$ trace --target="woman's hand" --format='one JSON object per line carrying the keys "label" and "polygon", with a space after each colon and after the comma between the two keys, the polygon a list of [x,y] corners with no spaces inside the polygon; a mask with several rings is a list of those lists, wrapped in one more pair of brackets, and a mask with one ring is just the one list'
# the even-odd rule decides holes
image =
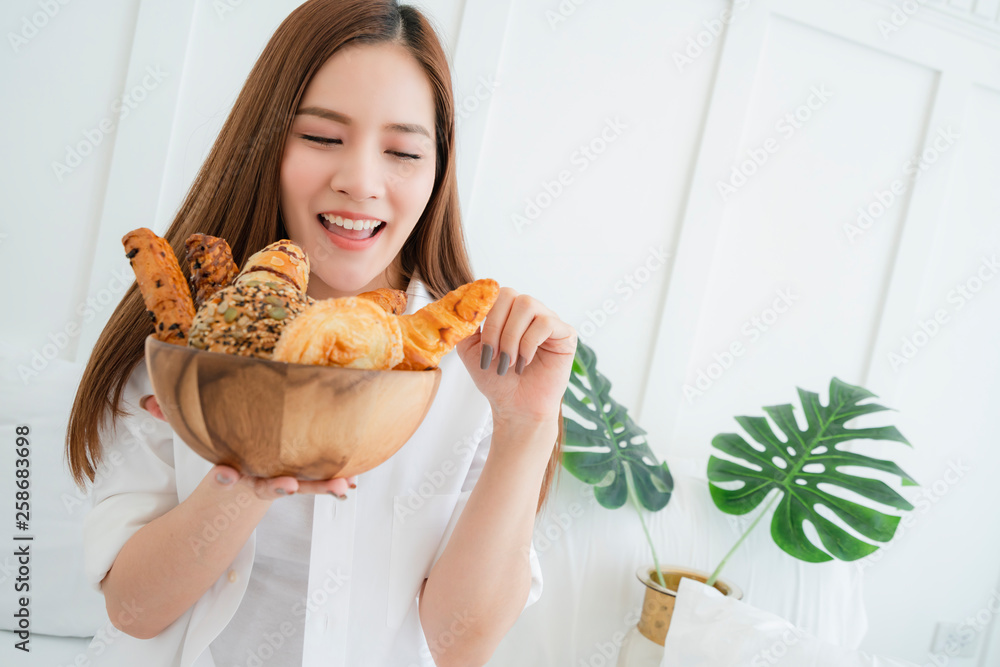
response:
{"label": "woman's hand", "polygon": [[[346,499],[348,489],[356,488],[356,477],[338,478],[322,481],[307,481],[288,476],[264,478],[242,475],[231,466],[217,465],[206,475],[224,488],[229,488],[233,485],[241,485],[253,491],[257,497],[263,500],[269,500],[298,493],[310,493],[314,494],[329,493],[340,499]],[[140,406],[154,417],[166,421],[165,417],[154,395],[145,395],[140,400]]]}
{"label": "woman's hand", "polygon": [[577,335],[574,329],[541,303],[532,297],[504,287],[482,325],[481,330],[459,343],[456,349],[481,393],[490,401],[495,421],[503,421],[509,424],[536,424],[549,422],[557,418],[571,370],[577,343]]}

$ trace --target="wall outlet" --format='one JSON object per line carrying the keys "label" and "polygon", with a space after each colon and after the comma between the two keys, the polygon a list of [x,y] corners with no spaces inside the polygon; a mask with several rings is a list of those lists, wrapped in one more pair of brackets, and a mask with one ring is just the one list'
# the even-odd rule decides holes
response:
{"label": "wall outlet", "polygon": [[977,653],[979,634],[975,629],[961,623],[937,622],[931,649],[931,653],[952,657],[975,657]]}

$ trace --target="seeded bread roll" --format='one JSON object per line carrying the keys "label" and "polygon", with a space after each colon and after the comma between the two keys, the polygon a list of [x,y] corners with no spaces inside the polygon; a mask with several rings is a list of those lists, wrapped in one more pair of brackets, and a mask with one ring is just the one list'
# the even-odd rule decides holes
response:
{"label": "seeded bread roll", "polygon": [[184,346],[195,312],[189,287],[170,244],[147,228],[139,228],[128,233],[123,237],[122,242],[134,273],[148,313],[153,321],[155,334],[159,340]]}
{"label": "seeded bread roll", "polygon": [[238,268],[233,260],[230,247],[224,239],[204,234],[193,234],[185,240],[186,256],[190,271],[190,279],[196,309],[201,307],[215,292],[230,285],[238,273]]}
{"label": "seeded bread roll", "polygon": [[286,325],[305,310],[314,300],[293,287],[289,283],[276,280],[263,282],[251,279],[227,287],[213,294],[198,311],[191,326],[189,346],[203,350],[268,359],[272,357],[275,345]]}
{"label": "seeded bread roll", "polygon": [[298,245],[287,239],[282,239],[269,245],[249,258],[237,277],[235,283],[257,280],[262,282],[271,281],[280,281],[289,283],[304,294],[307,288],[310,270],[310,264],[307,256]]}

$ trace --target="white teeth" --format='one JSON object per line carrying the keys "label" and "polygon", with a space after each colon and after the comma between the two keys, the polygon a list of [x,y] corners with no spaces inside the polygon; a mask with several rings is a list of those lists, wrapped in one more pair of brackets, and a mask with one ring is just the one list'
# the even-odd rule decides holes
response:
{"label": "white teeth", "polygon": [[324,220],[331,224],[335,224],[349,230],[359,230],[363,229],[367,230],[376,227],[380,221],[371,219],[361,220],[354,220],[335,215],[325,214],[321,214]]}

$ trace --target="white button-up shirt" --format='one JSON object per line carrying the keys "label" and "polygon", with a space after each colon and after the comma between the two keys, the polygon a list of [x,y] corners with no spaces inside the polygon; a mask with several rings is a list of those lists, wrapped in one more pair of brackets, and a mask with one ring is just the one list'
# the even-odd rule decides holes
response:
{"label": "white button-up shirt", "polygon": [[[302,609],[292,610],[305,616],[302,667],[345,667],[354,665],[404,667],[433,664],[419,621],[417,598],[419,588],[442,553],[482,469],[491,443],[492,417],[489,404],[476,387],[456,351],[442,358],[439,391],[424,421],[407,443],[387,462],[358,476],[358,486],[343,502],[329,495],[314,496],[307,597]],[[84,530],[86,574],[97,589],[126,541],[140,528],[186,499],[214,465],[194,453],[166,423],[152,418],[137,406],[140,396],[153,393],[144,362],[137,365],[125,389],[122,407],[129,413],[103,442],[106,464],[99,469]],[[208,647],[233,616],[245,592],[255,553],[255,531],[223,574],[192,607],[154,638],[140,641],[107,625],[99,629],[88,651],[95,665],[120,667],[216,667]],[[410,281],[407,314],[434,300],[418,278]],[[526,607],[541,595],[541,572],[533,546],[530,552],[532,582]],[[268,637],[247,637],[247,648],[259,655]],[[453,626],[456,636],[466,628],[461,610],[456,610]],[[209,540],[214,526],[204,526],[202,533]],[[129,609],[124,614],[141,614],[141,609]]]}

